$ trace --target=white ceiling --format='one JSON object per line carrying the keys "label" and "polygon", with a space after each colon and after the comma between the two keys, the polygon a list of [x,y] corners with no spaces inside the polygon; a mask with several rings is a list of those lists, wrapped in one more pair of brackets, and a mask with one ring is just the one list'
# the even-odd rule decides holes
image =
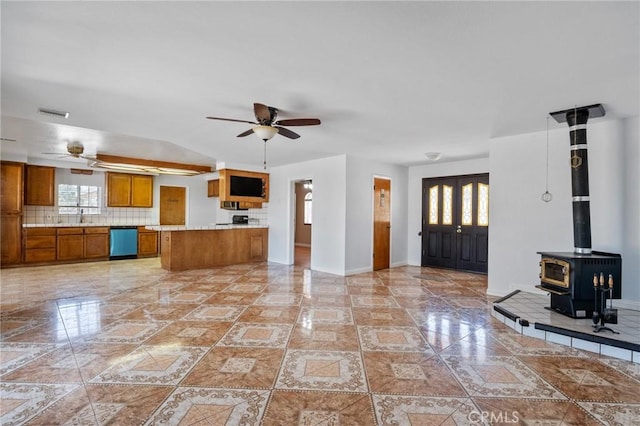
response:
{"label": "white ceiling", "polygon": [[[296,141],[277,136],[268,143],[268,163],[274,166],[344,153],[382,162],[409,165],[427,163],[425,152],[442,152],[441,162],[488,156],[489,138],[545,130],[548,112],[602,102],[610,119],[639,115],[640,37],[639,2],[185,2],[1,2],[2,66],[2,136],[18,142],[2,142],[2,152],[21,153],[31,159],[43,157],[42,152],[64,152],[67,141],[80,140],[89,154],[102,153],[158,160],[212,164],[217,161],[262,165],[263,145],[257,137],[235,138],[251,125],[204,119],[213,116],[253,120],[252,102],[264,103],[281,109],[279,118],[319,117],[321,126],[291,128],[302,136]],[[37,113],[40,107],[70,111],[68,120],[53,118]]]}

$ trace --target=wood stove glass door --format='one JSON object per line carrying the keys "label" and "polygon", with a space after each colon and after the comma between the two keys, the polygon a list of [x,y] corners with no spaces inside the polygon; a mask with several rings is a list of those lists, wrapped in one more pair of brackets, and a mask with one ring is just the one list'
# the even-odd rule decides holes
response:
{"label": "wood stove glass door", "polygon": [[423,192],[422,249],[421,265],[480,272],[487,273],[488,247],[488,228],[489,224],[488,209],[489,191],[488,174],[423,179]]}

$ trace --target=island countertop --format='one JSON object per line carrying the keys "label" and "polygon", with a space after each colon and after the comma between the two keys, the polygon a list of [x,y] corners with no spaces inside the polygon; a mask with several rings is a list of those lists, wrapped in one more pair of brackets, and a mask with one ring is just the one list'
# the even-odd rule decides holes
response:
{"label": "island countertop", "polygon": [[269,227],[265,225],[251,224],[232,224],[221,224],[199,225],[147,225],[146,229],[157,231],[186,231],[209,230],[217,230],[240,229],[265,229]]}

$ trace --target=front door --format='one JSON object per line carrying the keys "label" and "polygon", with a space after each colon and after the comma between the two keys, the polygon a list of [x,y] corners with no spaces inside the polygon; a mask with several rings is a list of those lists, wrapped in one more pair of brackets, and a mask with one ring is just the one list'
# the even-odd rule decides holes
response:
{"label": "front door", "polygon": [[391,180],[379,178],[374,178],[374,226],[373,269],[377,270],[389,268],[390,262],[390,210],[391,212],[390,194]]}
{"label": "front door", "polygon": [[186,214],[185,210],[186,202],[186,188],[182,187],[166,186],[160,186],[160,225],[185,225],[185,220]]}
{"label": "front door", "polygon": [[422,266],[431,266],[486,273],[488,265],[488,238],[489,178],[488,174],[423,179]]}

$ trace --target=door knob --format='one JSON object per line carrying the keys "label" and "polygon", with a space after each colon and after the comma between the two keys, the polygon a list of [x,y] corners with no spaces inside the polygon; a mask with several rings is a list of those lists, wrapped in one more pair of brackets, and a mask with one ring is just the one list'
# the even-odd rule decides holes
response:
{"label": "door knob", "polygon": [[462,230],[460,225],[458,225],[456,231],[458,233],[462,233]]}

